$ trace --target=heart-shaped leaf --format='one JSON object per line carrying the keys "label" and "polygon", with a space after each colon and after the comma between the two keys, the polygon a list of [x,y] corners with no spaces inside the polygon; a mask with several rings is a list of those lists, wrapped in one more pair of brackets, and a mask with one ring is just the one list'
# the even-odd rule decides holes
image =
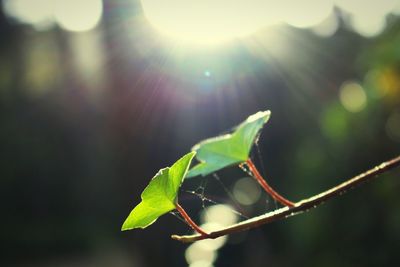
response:
{"label": "heart-shaped leaf", "polygon": [[141,195],[142,200],[131,212],[123,224],[122,231],[137,228],[144,228],[150,225],[156,221],[158,217],[176,208],[178,191],[182,182],[186,175],[191,162],[196,152],[190,152],[177,161],[172,166],[160,170],[152,179]]}
{"label": "heart-shaped leaf", "polygon": [[261,111],[250,116],[235,129],[232,133],[205,140],[194,146],[191,150],[197,152],[196,157],[200,162],[189,171],[187,177],[193,177],[199,175],[206,175],[214,172],[228,166],[246,161],[247,160],[251,149],[257,135],[264,125],[268,120],[270,116],[270,111]]}

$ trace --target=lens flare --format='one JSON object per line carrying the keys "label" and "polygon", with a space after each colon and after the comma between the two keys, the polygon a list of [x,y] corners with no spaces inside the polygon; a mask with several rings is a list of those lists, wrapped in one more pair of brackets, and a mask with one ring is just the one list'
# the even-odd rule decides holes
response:
{"label": "lens flare", "polygon": [[75,31],[77,32],[90,30],[96,26],[100,20],[102,13],[102,0],[90,0],[80,1],[74,0],[66,1],[60,0],[56,2],[55,9],[55,17],[58,24],[63,28],[70,31]]}
{"label": "lens flare", "polygon": [[333,2],[328,0],[320,1],[322,0],[310,0],[294,1],[286,0],[282,2],[285,3],[284,16],[284,20],[289,24],[296,27],[303,28],[307,28],[318,24],[322,22],[329,17],[333,10]]}
{"label": "lens flare", "polygon": [[21,23],[25,23],[33,25],[34,28],[38,30],[46,30],[54,25],[53,9],[54,7],[54,0],[36,0],[34,4],[32,0],[5,0],[3,3],[4,10],[7,15],[14,18]]}
{"label": "lens flare", "polygon": [[175,0],[166,1],[162,2],[158,0],[142,0],[142,6],[146,17],[155,28],[168,35],[183,41],[207,44],[223,42],[232,38],[244,36],[255,32],[267,24],[273,23],[276,19],[273,11],[273,5],[269,6],[270,0],[238,0],[233,3],[229,0],[207,0],[197,1]]}
{"label": "lens flare", "polygon": [[320,36],[323,37],[329,37],[335,34],[339,27],[339,21],[336,15],[332,13],[331,14],[331,15],[323,21],[320,23],[312,27],[311,29],[315,34]]}
{"label": "lens flare", "polygon": [[196,242],[188,247],[185,252],[185,256],[186,260],[190,265],[199,262],[211,264],[216,260],[217,256],[217,251],[213,250],[204,249],[199,242]]}
{"label": "lens flare", "polygon": [[246,177],[237,181],[234,186],[233,193],[233,194],[235,198],[240,204],[245,205],[252,205],[258,201],[261,195],[261,191],[260,188],[252,178]]}
{"label": "lens flare", "polygon": [[367,99],[366,94],[364,90],[361,86],[361,85],[355,82],[345,82],[342,86],[341,85],[339,97],[342,104],[348,111],[353,112],[358,112],[364,109],[367,103]]}

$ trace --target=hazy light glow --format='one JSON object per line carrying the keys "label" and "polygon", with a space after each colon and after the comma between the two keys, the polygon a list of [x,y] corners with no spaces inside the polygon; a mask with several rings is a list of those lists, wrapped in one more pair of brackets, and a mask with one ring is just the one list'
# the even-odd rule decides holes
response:
{"label": "hazy light glow", "polygon": [[255,180],[248,177],[246,177],[237,181],[234,186],[233,190],[233,194],[235,198],[240,204],[245,205],[251,205],[257,202],[259,199],[261,195],[261,191],[259,186],[253,181]]}
{"label": "hazy light glow", "polygon": [[87,31],[93,28],[97,25],[100,20],[102,13],[102,0],[87,0],[83,1],[75,0],[71,0],[67,1],[63,0],[57,0],[55,8],[55,17],[59,25],[63,28],[70,31]]}
{"label": "hazy light glow", "polygon": [[352,25],[355,31],[356,31],[360,34],[366,37],[373,37],[378,35],[384,30],[386,25],[386,21],[384,16],[370,17],[355,15],[352,21]]}
{"label": "hazy light glow", "polygon": [[231,39],[250,35],[268,26],[283,22],[298,28],[312,28],[315,33],[321,36],[328,37],[335,33],[339,25],[333,11],[335,6],[348,13],[352,18],[351,27],[365,37],[372,37],[382,32],[386,25],[385,21],[386,15],[392,12],[398,12],[399,0],[300,0],[296,1],[288,0],[196,0],[192,1],[180,0],[161,1],[157,0],[141,0],[145,15],[152,25],[165,34],[178,40],[192,43],[215,44]]}
{"label": "hazy light glow", "polygon": [[289,24],[296,27],[305,28],[313,26],[320,23],[329,17],[329,16],[333,10],[333,4],[332,0],[303,0],[299,1],[285,0],[283,2],[285,5],[284,16],[284,20]]}
{"label": "hazy light glow", "polygon": [[5,12],[8,16],[13,17],[17,20],[22,23],[32,24],[37,30],[44,30],[50,28],[54,23],[53,8],[54,10],[54,0],[34,0],[36,1],[28,0],[4,0],[3,4]]}
{"label": "hazy light glow", "polygon": [[214,265],[209,262],[205,261],[197,261],[189,265],[189,267],[213,267]]}
{"label": "hazy light glow", "polygon": [[102,14],[102,0],[87,0],[83,1],[73,0],[68,1],[64,0],[5,0],[3,3],[4,9],[7,15],[14,18],[20,22],[30,24],[38,30],[47,30],[57,22],[60,26],[66,30],[73,31],[88,31],[95,27],[98,23]]}
{"label": "hazy light glow", "polygon": [[[237,214],[233,212],[233,208],[228,205],[222,204],[217,204],[204,209],[201,215],[201,220],[204,224],[201,224],[201,228],[208,232],[214,231],[231,225],[237,222],[238,218]],[[190,246],[186,251],[186,259],[189,264],[193,264],[198,261],[204,263],[212,264],[216,258],[216,251],[224,245],[227,241],[227,236],[223,236],[216,239],[207,239],[199,241]]]}
{"label": "hazy light glow", "polygon": [[213,250],[204,249],[199,242],[195,242],[186,249],[185,254],[186,261],[191,265],[197,263],[195,262],[200,262],[204,264],[208,263],[209,264],[211,265],[216,259],[217,255],[217,253]]}
{"label": "hazy light glow", "polygon": [[365,92],[361,85],[355,82],[346,82],[341,86],[340,91],[340,100],[342,104],[348,111],[353,112],[358,112],[364,109],[366,105],[367,101],[366,93]]}
{"label": "hazy light glow", "polygon": [[386,25],[386,16],[390,13],[394,11],[399,2],[398,0],[370,0],[366,1],[362,0],[335,0],[337,6],[352,15],[351,25],[355,31],[362,35],[366,37],[373,37],[381,33],[384,29]]}
{"label": "hazy light glow", "polygon": [[283,0],[200,0],[193,1],[179,0],[172,0],[162,2],[158,0],[141,0],[145,15],[152,25],[162,32],[179,40],[194,43],[213,44],[229,40],[233,38],[246,36],[254,33],[268,26],[279,23],[284,22],[296,27],[305,28],[311,27],[324,21],[332,14],[334,4],[333,0],[303,0],[299,1]]}
{"label": "hazy light glow", "polygon": [[215,205],[208,207],[202,212],[201,217],[202,222],[207,223],[217,223],[223,226],[229,226],[233,224],[237,221],[237,214],[234,213],[232,207],[222,204],[217,204],[219,205]]}
{"label": "hazy light glow", "polygon": [[399,3],[398,0],[367,0],[369,1],[361,0],[334,0],[337,6],[341,8],[350,13],[359,15],[362,14],[365,16],[379,16],[387,14],[394,10]]}
{"label": "hazy light glow", "polygon": [[394,14],[400,15],[400,1],[399,1],[392,11]]}
{"label": "hazy light glow", "polygon": [[[215,251],[222,247],[227,241],[227,236],[223,236],[215,239],[207,239],[195,242],[203,249],[206,250]],[[226,224],[225,226],[219,223],[210,222],[201,225],[202,229],[203,229],[207,232],[216,231],[222,229],[226,227]]]}
{"label": "hazy light glow", "polygon": [[198,1],[176,0],[165,1],[153,0],[142,0],[142,4],[145,15],[150,22],[159,30],[182,41],[201,43],[206,44],[222,42],[232,38],[248,35],[255,32],[266,25],[276,22],[276,17],[273,12],[273,1],[269,0],[235,0],[234,2],[230,0],[204,0]]}
{"label": "hazy light glow", "polygon": [[70,36],[70,44],[72,60],[74,63],[76,69],[80,76],[87,84],[86,89],[95,89],[97,92],[105,84],[106,80],[106,74],[103,67],[104,65],[104,48],[99,40],[101,39],[101,34],[98,30],[94,30],[83,34],[75,34]]}
{"label": "hazy light glow", "polygon": [[337,17],[335,14],[331,13],[331,15],[323,21],[320,23],[314,26],[313,26],[311,30],[316,34],[323,37],[329,37],[335,34],[339,27],[339,22]]}

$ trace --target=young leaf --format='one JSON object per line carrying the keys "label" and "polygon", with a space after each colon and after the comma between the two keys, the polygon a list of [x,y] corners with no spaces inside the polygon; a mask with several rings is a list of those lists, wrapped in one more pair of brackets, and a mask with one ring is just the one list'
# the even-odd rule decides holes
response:
{"label": "young leaf", "polygon": [[150,225],[156,221],[158,217],[176,208],[177,198],[179,188],[182,182],[185,177],[191,162],[196,152],[190,152],[177,161],[172,166],[160,170],[152,179],[141,195],[142,200],[131,212],[123,224],[121,231],[137,228],[144,228]]}
{"label": "young leaf", "polygon": [[252,146],[259,132],[263,126],[268,120],[270,116],[270,111],[261,111],[250,116],[236,128],[233,133],[220,136],[213,138],[207,139],[194,146],[191,151],[197,151],[196,158],[201,162],[190,170],[187,177],[193,177],[199,175],[206,175],[214,172],[227,166],[243,162],[247,160]]}

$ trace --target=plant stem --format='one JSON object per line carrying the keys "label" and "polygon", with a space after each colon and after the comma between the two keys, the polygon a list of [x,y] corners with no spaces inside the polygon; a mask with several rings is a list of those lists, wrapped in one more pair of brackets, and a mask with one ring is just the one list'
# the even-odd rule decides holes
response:
{"label": "plant stem", "polygon": [[326,191],[295,203],[294,207],[285,207],[241,222],[220,230],[209,233],[207,236],[199,235],[180,236],[176,235],[172,235],[173,239],[184,242],[192,242],[208,238],[214,239],[218,237],[243,231],[282,219],[290,217],[307,211],[318,206],[328,200],[339,196],[345,193],[349,190],[371,179],[396,167],[400,166],[400,156],[399,156],[391,160],[380,164],[380,165],[354,177]]}
{"label": "plant stem", "polygon": [[284,205],[289,207],[293,207],[294,203],[288,200],[282,196],[271,187],[261,175],[250,158],[249,157],[246,162],[251,172],[254,176],[254,177],[257,181],[267,193],[271,195],[274,199]]}
{"label": "plant stem", "polygon": [[203,238],[207,238],[208,236],[208,234],[195,223],[181,206],[177,203],[176,204],[176,208],[178,211],[180,213],[191,228],[199,233]]}

